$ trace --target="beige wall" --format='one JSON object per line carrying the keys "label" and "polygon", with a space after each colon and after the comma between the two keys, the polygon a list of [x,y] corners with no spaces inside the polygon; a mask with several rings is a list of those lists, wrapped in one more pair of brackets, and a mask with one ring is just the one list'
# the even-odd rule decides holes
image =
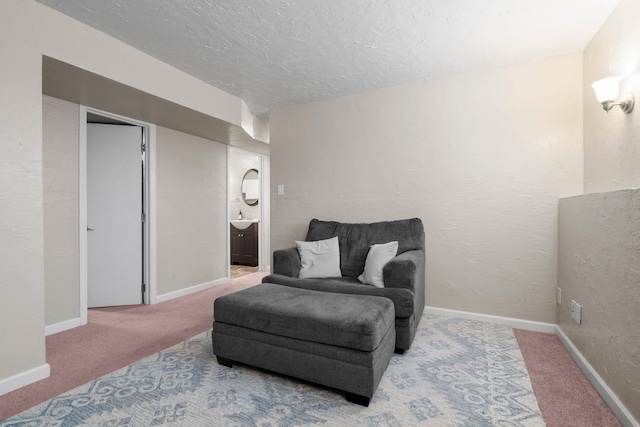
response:
{"label": "beige wall", "polygon": [[227,170],[226,166],[227,146],[166,128],[157,127],[156,157],[157,215],[157,292],[158,296],[227,277],[228,259],[227,232],[229,226],[227,220],[226,184]]}
{"label": "beige wall", "polygon": [[[640,27],[636,19],[640,16],[640,2],[636,0],[622,0],[612,14],[586,48],[584,52],[583,86],[584,94],[584,147],[585,169],[584,173],[585,193],[600,192],[639,187],[640,181],[640,56],[638,48],[640,44]],[[607,114],[596,100],[591,84],[599,79],[616,75],[624,77],[621,86],[624,92],[629,91],[635,93],[636,101],[635,110],[630,114],[625,114],[616,106]]]}
{"label": "beige wall", "polygon": [[[582,192],[582,54],[574,54],[458,75],[278,110],[271,114],[271,206],[272,250],[288,247],[304,236],[310,218],[346,221],[371,221],[420,217],[425,224],[427,260],[426,305],[551,323],[555,322],[555,290],[557,278],[557,198]],[[277,184],[285,184],[285,196],[276,196]]]}
{"label": "beige wall", "polygon": [[[178,291],[226,277],[227,248],[226,243],[226,145],[157,126],[156,158],[157,218],[157,296]],[[78,158],[79,106],[59,99],[43,96],[43,141],[45,300],[46,326],[79,318],[78,178]]]}
{"label": "beige wall", "polygon": [[[226,277],[227,248],[226,243],[226,145],[217,143],[158,126],[156,151],[157,225],[157,295],[161,296]],[[43,147],[44,225],[45,326],[76,319],[80,316],[79,309],[78,185],[78,159],[79,105],[43,95]]]}
{"label": "beige wall", "polygon": [[45,325],[51,325],[80,317],[79,252],[78,238],[79,220],[78,156],[79,138],[79,105],[43,95],[43,186],[44,208],[44,268],[45,290]]}
{"label": "beige wall", "polygon": [[21,373],[39,369],[41,374],[46,374],[44,330],[44,256],[42,174],[42,98],[40,88],[40,54],[30,43],[37,24],[29,22],[24,12],[16,13],[19,1],[10,2],[2,1],[0,5],[0,55],[2,61],[0,68],[0,187],[0,270],[0,287],[2,294],[0,301],[0,348],[4,349],[0,369],[0,381]]}
{"label": "beige wall", "polygon": [[45,322],[44,292],[44,265],[42,131],[42,56],[46,55],[195,110],[239,126],[242,122],[242,101],[106,35],[31,0],[3,0],[0,5],[0,55],[2,62],[0,69],[0,141],[2,152],[0,159],[0,209],[3,213],[0,224],[0,288],[3,296],[0,300],[0,348],[12,350],[4,352],[0,366],[0,392],[34,380],[46,373],[44,330]]}
{"label": "beige wall", "polygon": [[[557,324],[637,420],[640,419],[640,339],[639,329],[640,321],[640,189],[583,195],[560,200],[559,217],[559,286],[562,290],[562,304],[558,306]],[[570,307],[572,298],[582,305],[582,324],[578,325],[570,318]]]}

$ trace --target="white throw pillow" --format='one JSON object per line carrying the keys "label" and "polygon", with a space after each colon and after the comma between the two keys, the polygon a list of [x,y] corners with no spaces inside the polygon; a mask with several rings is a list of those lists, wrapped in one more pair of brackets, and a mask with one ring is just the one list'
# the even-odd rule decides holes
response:
{"label": "white throw pillow", "polygon": [[338,237],[329,239],[309,242],[301,241],[296,241],[296,245],[301,259],[301,268],[298,278],[322,278],[341,277],[339,244]]}
{"label": "white throw pillow", "polygon": [[386,264],[397,255],[398,245],[397,240],[383,244],[375,244],[371,246],[366,258],[364,272],[357,278],[360,282],[382,288],[384,286],[383,273],[383,269]]}

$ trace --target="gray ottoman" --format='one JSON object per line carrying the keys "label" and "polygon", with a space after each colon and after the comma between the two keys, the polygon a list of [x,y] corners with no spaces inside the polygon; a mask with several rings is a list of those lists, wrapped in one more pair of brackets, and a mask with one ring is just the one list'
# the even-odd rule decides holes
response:
{"label": "gray ottoman", "polygon": [[212,335],[213,352],[221,365],[232,367],[234,361],[262,368],[344,391],[348,401],[367,406],[394,352],[395,342],[395,315],[393,302],[387,298],[371,296],[341,294],[308,290],[273,284],[265,283],[216,299],[214,303],[214,321]]}

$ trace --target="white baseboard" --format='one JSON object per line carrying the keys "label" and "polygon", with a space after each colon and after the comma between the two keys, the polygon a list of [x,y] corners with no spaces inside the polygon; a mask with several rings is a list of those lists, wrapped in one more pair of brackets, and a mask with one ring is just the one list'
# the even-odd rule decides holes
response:
{"label": "white baseboard", "polygon": [[502,324],[514,328],[546,333],[555,334],[556,330],[556,326],[555,324],[511,318],[461,311],[441,308],[428,306],[425,306],[425,312],[428,313],[462,318],[493,323]]}
{"label": "white baseboard", "polygon": [[573,359],[584,374],[610,408],[625,427],[640,427],[640,424],[627,409],[586,359],[572,342],[560,328],[559,326],[556,326],[556,334]]}
{"label": "white baseboard", "polygon": [[4,379],[0,380],[0,396],[10,392],[30,384],[49,377],[50,375],[50,365],[45,363],[45,364],[29,370]]}
{"label": "white baseboard", "polygon": [[158,295],[155,300],[155,303],[159,303],[171,300],[172,299],[184,296],[207,289],[224,284],[229,282],[229,278],[225,277],[226,278],[219,279],[176,291],[170,292],[162,295]]}
{"label": "white baseboard", "polygon": [[46,336],[61,332],[83,325],[81,318],[72,319],[54,324],[45,326],[45,336]]}

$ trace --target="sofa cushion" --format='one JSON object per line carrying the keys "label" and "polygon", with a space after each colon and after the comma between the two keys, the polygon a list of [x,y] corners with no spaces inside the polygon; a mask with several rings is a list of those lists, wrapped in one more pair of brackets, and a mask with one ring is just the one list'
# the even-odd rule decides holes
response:
{"label": "sofa cushion", "polygon": [[386,298],[313,291],[266,283],[218,298],[214,303],[214,313],[215,321],[281,336],[364,351],[374,351],[391,328],[395,327],[395,315],[393,303]]}
{"label": "sofa cushion", "polygon": [[366,257],[372,244],[386,243],[392,241],[398,241],[398,255],[410,250],[424,250],[424,228],[422,222],[419,218],[409,219],[383,222],[354,224],[331,221],[321,221],[317,219],[311,219],[305,241],[311,241],[322,240],[337,236],[339,240],[340,254],[340,268],[343,276],[358,277],[364,270]]}
{"label": "sofa cushion", "polygon": [[384,287],[383,268],[389,261],[395,257],[397,253],[398,244],[397,240],[389,243],[372,245],[367,255],[365,263],[364,271],[358,278],[359,282],[379,287]]}
{"label": "sofa cushion", "polygon": [[273,283],[286,286],[310,290],[357,295],[365,295],[377,297],[384,297],[393,301],[395,308],[395,315],[398,317],[409,317],[413,315],[414,311],[414,292],[405,288],[378,288],[373,286],[360,283],[356,278],[348,277],[325,279],[299,279],[277,274],[272,274],[263,278],[263,283]]}
{"label": "sofa cushion", "polygon": [[301,266],[298,278],[316,278],[341,277],[339,244],[337,236],[330,239],[308,242],[296,241],[296,245],[300,256]]}

